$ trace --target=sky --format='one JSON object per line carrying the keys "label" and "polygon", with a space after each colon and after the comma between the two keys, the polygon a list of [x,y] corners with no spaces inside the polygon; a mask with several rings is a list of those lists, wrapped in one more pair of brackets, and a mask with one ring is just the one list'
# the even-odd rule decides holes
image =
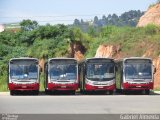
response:
{"label": "sky", "polygon": [[48,23],[53,24],[72,24],[75,18],[76,19],[83,19],[84,21],[88,21],[93,20],[94,16],[98,16],[98,18],[100,18],[104,15],[108,16],[108,14],[112,14],[115,13],[118,15],[120,15],[125,12],[132,10],[137,10],[146,11],[149,5],[150,5],[156,2],[158,0],[0,0],[0,24],[13,23],[22,21],[24,19],[28,19],[35,20],[39,22],[39,24],[44,24]]}

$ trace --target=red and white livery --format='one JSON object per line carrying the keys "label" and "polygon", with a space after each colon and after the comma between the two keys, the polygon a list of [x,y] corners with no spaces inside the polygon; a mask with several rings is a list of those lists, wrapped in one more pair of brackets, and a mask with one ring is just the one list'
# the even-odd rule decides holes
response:
{"label": "red and white livery", "polygon": [[10,91],[11,96],[12,95],[16,94],[17,91],[26,91],[31,92],[35,94],[38,94],[39,92],[39,88],[40,84],[39,79],[39,70],[38,59],[34,58],[14,58],[9,61],[8,74],[8,87]]}

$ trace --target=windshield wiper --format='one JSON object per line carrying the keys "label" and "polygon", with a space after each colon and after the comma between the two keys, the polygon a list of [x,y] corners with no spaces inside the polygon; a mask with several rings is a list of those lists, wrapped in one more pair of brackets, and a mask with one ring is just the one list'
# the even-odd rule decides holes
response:
{"label": "windshield wiper", "polygon": [[59,80],[56,82],[71,82],[68,80]]}

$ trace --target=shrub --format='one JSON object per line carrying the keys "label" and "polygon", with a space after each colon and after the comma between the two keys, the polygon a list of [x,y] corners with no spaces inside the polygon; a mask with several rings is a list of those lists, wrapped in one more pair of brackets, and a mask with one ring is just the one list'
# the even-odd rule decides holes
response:
{"label": "shrub", "polygon": [[145,28],[144,26],[145,33],[149,35],[153,35],[159,32],[160,30],[160,28],[157,26],[153,24],[148,24]]}

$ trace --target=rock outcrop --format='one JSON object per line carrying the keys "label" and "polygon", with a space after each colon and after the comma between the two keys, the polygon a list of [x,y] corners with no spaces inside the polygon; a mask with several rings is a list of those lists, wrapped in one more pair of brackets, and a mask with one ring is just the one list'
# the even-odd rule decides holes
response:
{"label": "rock outcrop", "polygon": [[76,60],[80,61],[84,59],[84,53],[86,52],[86,48],[84,47],[80,41],[76,41],[71,43],[70,42],[69,53],[69,57],[75,58]]}
{"label": "rock outcrop", "polygon": [[153,60],[153,63],[156,69],[156,73],[154,75],[154,88],[157,89],[155,88],[160,88],[160,55],[159,57]]}
{"label": "rock outcrop", "polygon": [[158,4],[157,4],[147,10],[145,13],[140,19],[137,25],[137,27],[141,27],[145,26],[149,24],[153,24],[158,25],[160,26],[160,3]]}
{"label": "rock outcrop", "polygon": [[120,46],[110,45],[100,45],[96,52],[96,53],[95,57],[99,58],[103,57],[101,58],[109,58],[107,57],[113,58],[117,53],[118,55],[118,53],[120,50]]}

